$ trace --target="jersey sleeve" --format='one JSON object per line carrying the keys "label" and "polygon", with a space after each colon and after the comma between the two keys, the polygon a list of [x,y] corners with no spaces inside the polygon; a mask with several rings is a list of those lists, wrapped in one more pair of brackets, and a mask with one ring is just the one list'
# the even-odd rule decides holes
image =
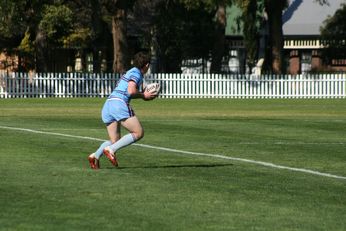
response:
{"label": "jersey sleeve", "polygon": [[142,79],[141,74],[136,72],[132,72],[129,77],[129,81],[134,81],[138,87],[140,86],[143,80]]}

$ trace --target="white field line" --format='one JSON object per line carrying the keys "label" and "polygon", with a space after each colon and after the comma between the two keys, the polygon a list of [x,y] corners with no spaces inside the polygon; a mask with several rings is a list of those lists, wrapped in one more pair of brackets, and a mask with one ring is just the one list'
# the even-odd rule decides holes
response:
{"label": "white field line", "polygon": [[[327,177],[331,178],[342,179],[346,180],[346,177],[344,176],[335,175],[302,168],[289,167],[275,164],[268,162],[259,161],[248,159],[233,157],[216,154],[203,153],[187,151],[169,148],[155,146],[143,144],[133,144],[133,145],[152,149],[165,151],[170,152],[185,154],[189,155],[202,156],[221,159],[230,160],[248,163],[279,169],[283,169],[291,171],[307,173],[309,174]],[[5,129],[12,130],[27,132],[39,134],[51,135],[63,137],[82,139],[87,140],[98,141],[103,142],[104,140],[102,139],[90,137],[74,135],[65,134],[61,133],[49,132],[42,131],[30,129],[21,128],[4,126],[0,126],[1,129]]]}

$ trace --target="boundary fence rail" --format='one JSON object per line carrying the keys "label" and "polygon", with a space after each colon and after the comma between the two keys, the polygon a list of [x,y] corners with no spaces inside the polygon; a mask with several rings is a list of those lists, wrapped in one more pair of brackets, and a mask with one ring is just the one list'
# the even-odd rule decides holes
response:
{"label": "boundary fence rail", "polygon": [[[161,91],[159,97],[164,98],[346,98],[346,74],[315,74],[293,75],[263,75],[259,76],[247,75],[195,74],[152,74],[145,77],[147,83],[153,82],[157,82],[161,84]],[[37,73],[33,75],[26,73],[0,73],[0,98],[26,98],[37,97],[41,98],[54,97],[107,97],[114,88],[120,76],[119,74],[79,73]]]}

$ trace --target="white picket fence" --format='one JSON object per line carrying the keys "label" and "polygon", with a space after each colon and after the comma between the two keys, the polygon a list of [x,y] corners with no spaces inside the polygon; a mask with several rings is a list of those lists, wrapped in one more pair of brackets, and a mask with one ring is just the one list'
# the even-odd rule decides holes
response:
{"label": "white picket fence", "polygon": [[[146,77],[146,82],[159,82],[161,86],[160,98],[346,98],[346,74],[326,74],[304,75],[284,75],[280,76],[268,75],[257,76],[245,75],[192,74],[153,74]],[[26,73],[0,73],[0,98],[23,98],[38,97],[42,98],[51,97],[107,97],[111,92],[115,86],[119,76],[118,74],[99,74],[77,73],[47,73],[37,74],[30,76]]]}

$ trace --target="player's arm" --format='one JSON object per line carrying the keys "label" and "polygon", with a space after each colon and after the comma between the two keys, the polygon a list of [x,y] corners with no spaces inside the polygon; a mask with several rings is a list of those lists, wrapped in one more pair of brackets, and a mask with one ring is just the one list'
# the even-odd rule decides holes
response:
{"label": "player's arm", "polygon": [[131,98],[141,98],[145,100],[151,100],[155,98],[156,96],[156,94],[145,91],[141,92],[139,91],[135,82],[133,81],[129,81],[128,86],[128,94],[132,95],[131,96]]}

